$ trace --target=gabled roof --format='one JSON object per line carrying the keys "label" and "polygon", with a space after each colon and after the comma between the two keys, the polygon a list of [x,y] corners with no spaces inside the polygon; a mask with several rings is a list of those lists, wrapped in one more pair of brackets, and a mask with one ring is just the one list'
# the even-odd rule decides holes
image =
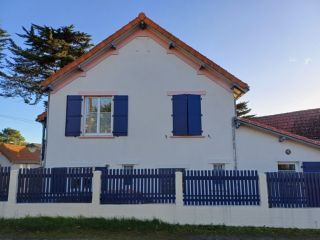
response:
{"label": "gabled roof", "polygon": [[140,13],[137,17],[123,27],[91,49],[91,50],[72,62],[53,74],[48,78],[41,83],[42,87],[47,87],[56,80],[72,71],[77,70],[80,64],[91,58],[105,48],[108,47],[112,50],[113,42],[118,39],[122,36],[129,33],[132,34],[132,32],[135,28],[139,28],[151,29],[159,33],[163,36],[168,40],[168,46],[170,42],[174,48],[181,49],[196,58],[202,63],[205,68],[211,69],[219,73],[231,82],[238,93],[240,95],[244,93],[249,90],[249,86],[233,75],[206,57],[179,39],[164,29],[154,22],[143,13]]}
{"label": "gabled roof", "polygon": [[238,118],[239,123],[242,124],[246,125],[250,127],[253,127],[259,130],[266,131],[274,134],[278,136],[281,136],[294,141],[309,145],[315,147],[320,148],[320,141],[310,139],[303,136],[299,135],[280,129],[274,127],[269,125],[264,124],[260,122],[253,118],[250,119],[246,118]]}
{"label": "gabled roof", "polygon": [[276,128],[311,139],[316,140],[320,140],[320,108],[315,109],[311,109],[291,112],[278,114],[259,117],[254,118],[255,121],[263,124],[271,126]]}
{"label": "gabled roof", "polygon": [[38,146],[35,152],[30,152],[26,146],[16,145],[12,144],[0,143],[0,153],[2,153],[10,162],[18,164],[23,164],[21,163],[30,164],[40,164],[40,149]]}

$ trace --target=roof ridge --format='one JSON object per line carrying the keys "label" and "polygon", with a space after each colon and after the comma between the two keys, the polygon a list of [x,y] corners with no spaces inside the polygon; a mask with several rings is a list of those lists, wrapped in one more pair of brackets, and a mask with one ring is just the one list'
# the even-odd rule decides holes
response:
{"label": "roof ridge", "polygon": [[295,113],[304,112],[318,110],[320,110],[320,108],[313,108],[311,109],[297,110],[295,111],[280,113],[268,115],[258,116],[259,117],[254,117],[254,119],[257,119],[266,117],[270,117],[274,116],[283,115]]}

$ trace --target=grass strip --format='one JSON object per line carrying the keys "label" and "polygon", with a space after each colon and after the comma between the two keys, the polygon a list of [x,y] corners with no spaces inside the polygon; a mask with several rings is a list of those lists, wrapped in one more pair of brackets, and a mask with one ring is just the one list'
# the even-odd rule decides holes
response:
{"label": "grass strip", "polygon": [[186,234],[199,235],[239,236],[245,236],[296,237],[320,237],[320,230],[312,229],[279,228],[259,227],[235,227],[220,225],[188,225],[170,224],[157,220],[145,220],[145,221],[133,219],[116,219],[90,218],[42,217],[25,217],[27,218],[13,219],[0,219],[0,234],[15,234],[29,236],[35,235],[56,236],[60,234],[67,234],[67,236],[84,236],[82,237],[91,236],[100,236],[109,233],[119,233],[128,234],[132,233],[155,234],[175,234],[182,235]]}

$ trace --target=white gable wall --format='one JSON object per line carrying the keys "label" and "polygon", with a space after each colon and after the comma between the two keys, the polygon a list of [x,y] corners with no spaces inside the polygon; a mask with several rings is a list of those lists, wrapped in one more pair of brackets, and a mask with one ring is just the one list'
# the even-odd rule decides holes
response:
{"label": "white gable wall", "polygon": [[[234,114],[234,105],[232,92],[223,88],[219,85],[205,76],[196,73],[198,72],[173,54],[168,54],[167,50],[150,38],[146,37],[137,37],[119,50],[119,54],[108,57],[86,73],[86,77],[80,77],[50,96],[48,120],[48,132],[46,160],[46,167],[63,166],[103,166],[108,163],[112,167],[118,167],[122,164],[137,164],[137,167],[181,167],[199,169],[212,167],[208,163],[219,162],[227,162],[229,168],[233,168],[232,127],[232,118]],[[97,92],[110,91],[116,91],[118,95],[129,95],[129,113],[128,136],[111,139],[81,139],[77,137],[65,137],[66,95],[78,95],[82,91]],[[202,125],[204,138],[170,138],[172,129],[172,107],[171,96],[167,96],[167,91],[198,91],[205,90],[207,95],[202,96]]]}
{"label": "white gable wall", "polygon": [[3,167],[7,167],[12,165],[4,155],[0,152],[0,166]]}
{"label": "white gable wall", "polygon": [[[269,133],[246,126],[242,126],[236,130],[237,156],[239,169],[256,169],[261,172],[272,171],[270,172],[278,171],[277,166],[278,162],[288,162],[297,163],[297,171],[301,171],[302,162],[314,161],[319,162],[320,160],[320,150],[310,146],[289,140],[283,142],[279,142],[279,137],[273,134]],[[285,154],[286,149],[292,150],[290,155]]]}

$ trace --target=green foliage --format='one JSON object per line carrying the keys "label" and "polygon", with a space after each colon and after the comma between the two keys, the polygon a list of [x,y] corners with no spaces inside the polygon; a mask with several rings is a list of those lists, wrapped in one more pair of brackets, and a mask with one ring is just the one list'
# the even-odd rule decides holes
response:
{"label": "green foliage", "polygon": [[32,24],[29,30],[23,27],[23,34],[17,34],[24,42],[24,47],[18,45],[11,39],[8,48],[12,55],[11,59],[7,59],[5,69],[1,74],[5,76],[0,82],[1,91],[0,96],[11,97],[22,97],[27,104],[37,104],[45,94],[44,90],[40,87],[40,83],[52,74],[82,55],[92,46],[91,42],[91,36],[83,32],[76,31],[73,25],[56,28]]}
{"label": "green foliage", "polygon": [[132,219],[115,219],[93,218],[68,218],[58,217],[54,218],[48,217],[28,217],[19,219],[0,219],[0,232],[1,236],[11,233],[15,236],[19,234],[26,236],[45,236],[45,238],[52,236],[61,236],[66,237],[66,235],[73,238],[84,237],[84,238],[96,236],[104,240],[104,236],[109,236],[115,233],[121,234],[119,239],[125,239],[132,233],[142,233],[150,238],[162,235],[167,235],[179,237],[188,235],[189,236],[214,235],[215,236],[245,236],[282,237],[302,237],[305,239],[308,237],[319,237],[320,230],[311,230],[287,229],[277,228],[255,227],[230,227],[222,225],[188,225],[168,224],[158,220],[143,221]]}
{"label": "green foliage", "polygon": [[[9,36],[5,30],[0,28],[0,70],[3,66],[3,61],[6,55],[5,55],[4,51],[6,48],[9,40]],[[1,77],[1,73],[0,71],[0,75]]]}
{"label": "green foliage", "polygon": [[10,128],[4,128],[0,133],[0,142],[7,143],[15,144],[19,145],[23,145],[26,143],[25,140],[25,139],[18,130]]}
{"label": "green foliage", "polygon": [[257,116],[255,115],[249,115],[247,114],[251,112],[251,110],[248,106],[248,101],[244,102],[240,102],[236,104],[236,109],[237,117],[250,118]]}

